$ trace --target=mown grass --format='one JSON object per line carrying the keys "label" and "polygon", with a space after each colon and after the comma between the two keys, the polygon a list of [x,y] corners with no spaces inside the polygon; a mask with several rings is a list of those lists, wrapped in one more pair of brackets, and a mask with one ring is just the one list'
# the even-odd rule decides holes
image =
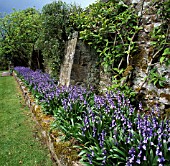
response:
{"label": "mown grass", "polygon": [[1,71],[0,73],[0,166],[20,166],[18,165],[27,166],[49,166],[53,165],[53,164],[48,151],[46,147],[42,144],[36,135],[37,131],[35,123],[32,119],[30,112],[26,105],[24,105],[24,102],[16,82],[12,76],[5,77],[1,77]]}

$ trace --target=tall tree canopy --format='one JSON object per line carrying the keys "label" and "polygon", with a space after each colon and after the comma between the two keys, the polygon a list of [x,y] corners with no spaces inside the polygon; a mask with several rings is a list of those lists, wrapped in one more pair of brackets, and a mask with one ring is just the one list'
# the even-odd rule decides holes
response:
{"label": "tall tree canopy", "polygon": [[41,16],[42,24],[42,30],[36,43],[36,48],[42,50],[45,66],[51,71],[49,71],[53,76],[57,76],[60,68],[61,61],[64,56],[64,52],[66,44],[66,40],[67,41],[69,36],[73,31],[73,19],[70,19],[73,17],[81,11],[82,11],[81,7],[74,4],[66,4],[66,3],[59,0],[60,1],[55,1],[51,3],[44,6],[42,10]]}
{"label": "tall tree canopy", "polygon": [[34,47],[35,43],[36,42],[39,35],[41,21],[40,20],[40,14],[36,9],[32,8],[27,8],[29,9],[18,11],[14,10],[14,12],[1,18],[0,21],[0,33],[1,31],[0,38],[0,47],[1,45],[0,52],[0,57],[6,56],[4,57],[6,57],[10,60],[16,65],[22,65],[29,66],[31,63],[30,59],[34,51]]}

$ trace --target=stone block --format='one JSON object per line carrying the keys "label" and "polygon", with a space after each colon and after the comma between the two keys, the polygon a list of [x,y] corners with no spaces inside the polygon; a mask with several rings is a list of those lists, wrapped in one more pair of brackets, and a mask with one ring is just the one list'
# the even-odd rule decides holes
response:
{"label": "stone block", "polygon": [[2,72],[2,75],[0,75],[4,77],[5,76],[10,76],[10,73],[8,72]]}

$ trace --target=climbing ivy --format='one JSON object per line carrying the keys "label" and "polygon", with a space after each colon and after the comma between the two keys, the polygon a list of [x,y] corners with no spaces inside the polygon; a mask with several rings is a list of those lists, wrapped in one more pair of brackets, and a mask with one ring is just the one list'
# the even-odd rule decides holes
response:
{"label": "climbing ivy", "polygon": [[156,67],[152,69],[151,70],[148,76],[149,80],[149,83],[152,83],[157,86],[163,87],[166,83],[166,77],[163,76],[165,75],[160,75],[158,72]]}
{"label": "climbing ivy", "polygon": [[135,11],[124,3],[119,1],[109,1],[105,3],[101,2],[98,2],[89,6],[85,11],[80,14],[79,19],[78,25],[80,33],[80,38],[90,45],[94,49],[95,49],[99,56],[99,63],[103,66],[105,71],[112,72],[114,75],[119,74],[119,78],[121,77],[120,70],[125,69],[130,65],[130,61],[133,54],[136,50],[136,44],[134,41],[136,35],[139,30],[138,21],[138,17],[135,13]]}

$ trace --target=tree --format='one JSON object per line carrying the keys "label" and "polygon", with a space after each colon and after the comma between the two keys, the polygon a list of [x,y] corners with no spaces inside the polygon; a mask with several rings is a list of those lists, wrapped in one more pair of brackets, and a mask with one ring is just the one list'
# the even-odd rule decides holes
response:
{"label": "tree", "polygon": [[[32,62],[31,60],[33,55],[34,52],[35,54],[35,43],[37,40],[39,36],[41,20],[40,19],[40,14],[36,9],[32,8],[27,8],[29,9],[18,11],[14,10],[14,12],[8,15],[6,15],[2,18],[0,20],[0,27],[1,35],[0,39],[1,50],[0,55],[4,57],[4,55],[9,57],[9,60],[13,61],[14,65],[31,66]],[[39,60],[37,60],[37,64],[39,64]],[[37,65],[38,68],[40,68],[40,64],[39,66]]]}
{"label": "tree", "polygon": [[39,36],[40,36],[36,43],[36,48],[37,48],[43,51],[42,52],[46,68],[53,76],[57,76],[60,68],[60,65],[64,56],[64,52],[67,40],[70,35],[73,31],[73,23],[70,16],[74,17],[73,16],[76,12],[77,11],[81,11],[81,8],[78,6],[70,4],[69,5],[64,2],[60,1],[56,2],[55,1],[49,4],[48,4],[43,7],[41,16],[42,22],[42,30]]}

